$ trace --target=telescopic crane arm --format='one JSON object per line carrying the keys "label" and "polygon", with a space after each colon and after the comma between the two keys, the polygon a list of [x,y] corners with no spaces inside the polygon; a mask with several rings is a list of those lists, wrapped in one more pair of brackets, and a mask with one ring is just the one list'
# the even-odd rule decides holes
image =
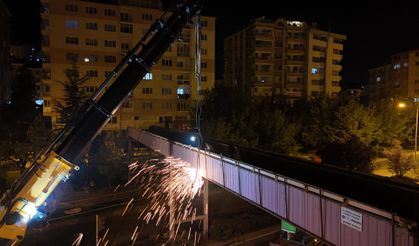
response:
{"label": "telescopic crane arm", "polygon": [[183,28],[201,8],[199,0],[186,0],[177,2],[172,14],[167,18],[161,18],[154,23],[146,35],[117,67],[113,73],[113,82],[104,93],[104,89],[112,78],[107,78],[96,93],[91,97],[83,110],[79,114],[78,119],[74,125],[66,126],[64,132],[58,136],[46,153],[18,180],[2,201],[0,209],[0,238],[21,241],[25,235],[27,224],[37,212],[37,208],[43,204],[50,194],[61,181],[66,181],[73,169],[78,170],[77,166],[73,164],[86,148],[100,132],[130,93],[150,70],[179,35]]}

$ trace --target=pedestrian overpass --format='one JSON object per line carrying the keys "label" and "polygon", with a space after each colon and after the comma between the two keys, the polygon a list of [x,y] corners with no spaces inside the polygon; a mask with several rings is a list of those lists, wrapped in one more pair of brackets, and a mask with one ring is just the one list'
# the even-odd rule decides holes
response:
{"label": "pedestrian overpass", "polygon": [[171,156],[183,159],[202,171],[204,178],[220,186],[272,214],[291,223],[331,244],[337,245],[354,246],[362,245],[367,246],[418,246],[418,235],[416,223],[412,218],[405,218],[384,210],[344,196],[319,188],[314,185],[295,180],[274,172],[213,153],[179,143],[172,142],[167,139],[151,133],[130,128],[128,132],[130,137],[166,156]]}

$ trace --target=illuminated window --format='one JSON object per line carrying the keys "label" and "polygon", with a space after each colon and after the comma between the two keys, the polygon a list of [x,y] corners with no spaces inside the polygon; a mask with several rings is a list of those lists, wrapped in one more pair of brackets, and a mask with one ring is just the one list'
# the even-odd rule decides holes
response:
{"label": "illuminated window", "polygon": [[381,81],[381,77],[379,76],[377,76],[376,81],[379,82]]}
{"label": "illuminated window", "polygon": [[404,62],[403,65],[403,67],[408,67],[408,62]]}
{"label": "illuminated window", "polygon": [[66,20],[66,28],[69,29],[77,29],[78,27],[78,21],[76,20]]}
{"label": "illuminated window", "polygon": [[180,99],[188,99],[190,95],[190,90],[189,86],[181,86],[177,88],[177,98]]}
{"label": "illuminated window", "polygon": [[143,79],[146,80],[152,80],[153,78],[153,77],[152,73],[147,73],[144,77]]}
{"label": "illuminated window", "polygon": [[313,75],[318,73],[318,68],[313,68],[312,67],[311,72]]}
{"label": "illuminated window", "polygon": [[393,66],[394,70],[400,69],[400,63],[398,63]]}

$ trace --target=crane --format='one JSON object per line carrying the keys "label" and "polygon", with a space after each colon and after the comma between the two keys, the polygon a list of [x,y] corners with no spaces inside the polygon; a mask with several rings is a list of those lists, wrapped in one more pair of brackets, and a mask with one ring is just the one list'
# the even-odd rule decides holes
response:
{"label": "crane", "polygon": [[181,0],[176,2],[169,16],[164,15],[153,23],[147,33],[116,67],[78,113],[75,122],[65,126],[43,154],[35,161],[3,196],[0,208],[0,238],[16,241],[24,240],[28,222],[38,213],[38,207],[42,206],[59,183],[68,179],[71,173],[79,169],[75,162],[108,122],[124,101],[150,70],[179,35],[182,30],[201,9],[201,4],[199,0]]}

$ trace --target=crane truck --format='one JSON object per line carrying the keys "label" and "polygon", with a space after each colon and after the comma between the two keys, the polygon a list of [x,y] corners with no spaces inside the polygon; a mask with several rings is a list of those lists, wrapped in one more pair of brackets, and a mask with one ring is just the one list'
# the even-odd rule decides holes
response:
{"label": "crane truck", "polygon": [[88,100],[77,116],[73,123],[67,124],[50,145],[31,166],[22,175],[2,197],[0,209],[0,237],[15,242],[23,240],[25,235],[28,223],[38,212],[38,208],[42,206],[48,197],[61,181],[66,181],[72,172],[76,171],[80,168],[75,165],[76,161],[113,116],[124,101],[170,46],[178,37],[183,29],[201,9],[201,4],[199,0],[178,0],[167,13],[153,23],[147,33],[115,68],[98,89]]}

